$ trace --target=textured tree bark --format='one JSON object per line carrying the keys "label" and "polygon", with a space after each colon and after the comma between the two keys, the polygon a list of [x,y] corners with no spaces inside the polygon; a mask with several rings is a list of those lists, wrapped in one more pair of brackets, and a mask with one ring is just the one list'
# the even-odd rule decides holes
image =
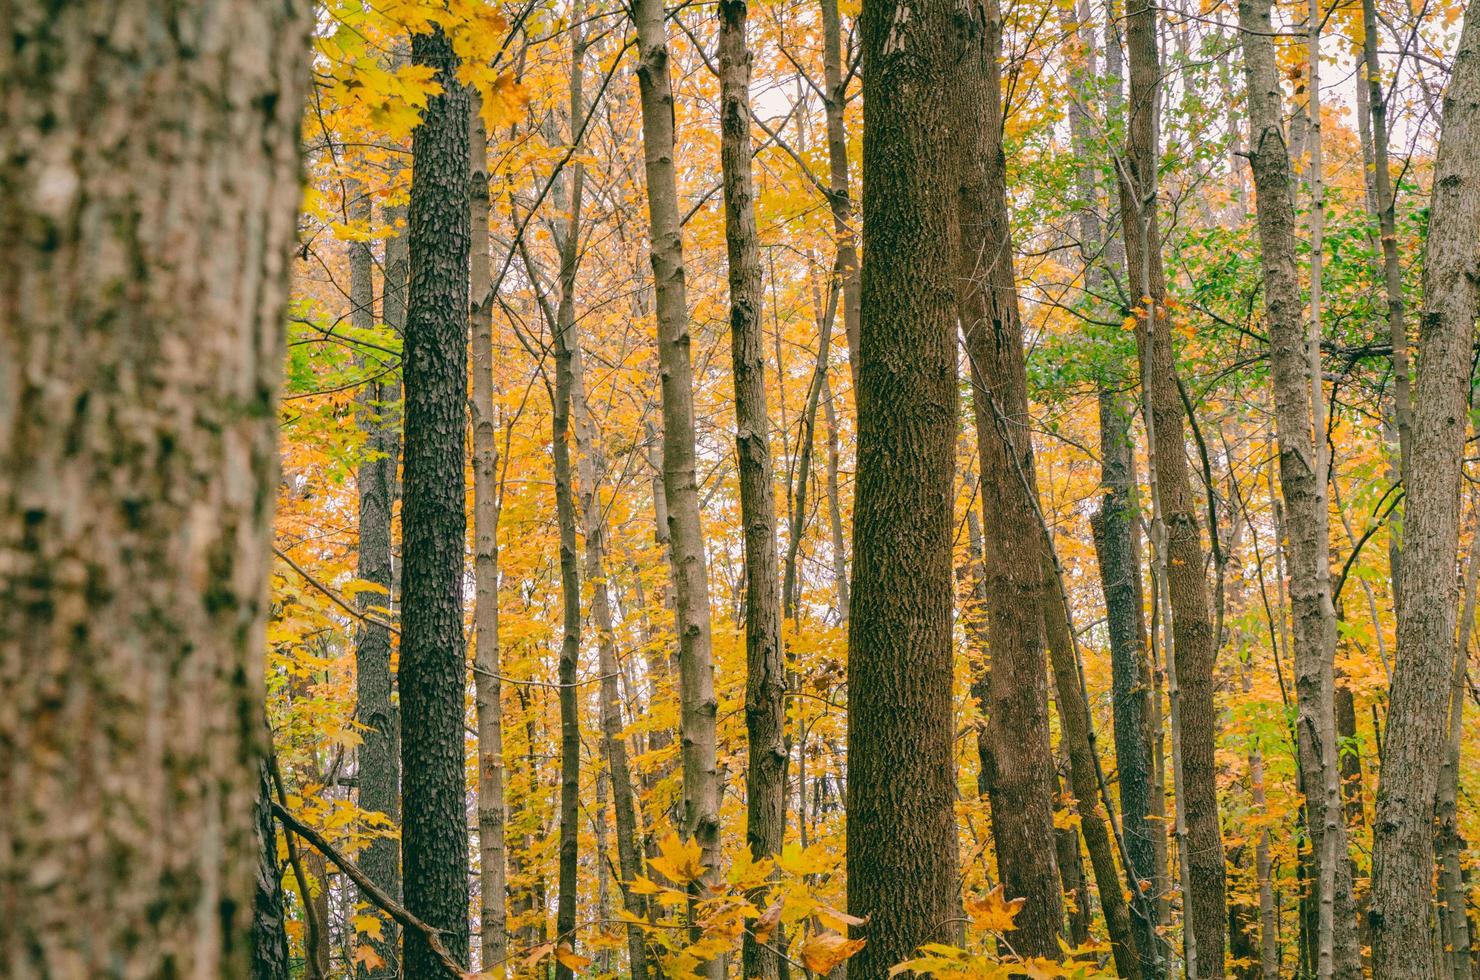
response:
{"label": "textured tree bark", "polygon": [[[402,838],[405,904],[411,913],[442,931],[451,956],[466,964],[469,941],[468,835],[465,810],[463,580],[466,523],[464,470],[467,416],[470,231],[469,95],[455,77],[457,62],[450,40],[440,30],[412,37],[412,63],[434,69],[444,91],[430,98],[421,124],[413,134],[413,169],[409,217],[410,281],[403,367],[405,394],[401,643],[398,677],[402,713],[403,829]],[[422,936],[406,934],[404,960],[407,977],[451,978]]]}
{"label": "textured tree bark", "polygon": [[[1295,210],[1290,165],[1282,127],[1283,107],[1268,0],[1241,0],[1239,11],[1250,125],[1248,156],[1253,173],[1280,464],[1280,485],[1286,511],[1297,701],[1297,735],[1309,827],[1318,873],[1314,896],[1319,904],[1316,972],[1319,977],[1361,978],[1361,945],[1357,937],[1336,738],[1334,664],[1338,633],[1329,570],[1329,523],[1320,397],[1318,341],[1306,332],[1297,266]],[[1319,268],[1312,267],[1312,317],[1319,288]]]}
{"label": "textured tree bark", "polygon": [[[781,613],[776,577],[777,570],[776,521],[762,335],[762,282],[755,210],[749,99],[751,56],[745,36],[748,10],[746,0],[720,0],[719,48],[721,156],[730,302],[731,347],[735,393],[736,439],[746,575],[745,621],[747,674],[745,704],[748,755],[746,769],[746,838],[752,857],[758,861],[777,855],[782,849],[785,825],[786,752],[784,742],[786,680],[781,638]],[[787,972],[781,955],[746,930],[742,951],[743,977],[772,980]]]}
{"label": "textured tree bark", "polygon": [[868,943],[847,963],[850,980],[883,980],[892,966],[913,955],[921,943],[954,940],[959,910],[952,705],[952,496],[958,415],[954,294],[956,230],[950,81],[954,76],[957,46],[952,39],[954,6],[949,0],[864,0],[861,17],[865,105],[862,306],[857,397],[859,419],[848,681],[847,875],[849,912],[869,921],[856,930]]}
{"label": "textured tree bark", "polygon": [[[577,162],[567,170],[563,196],[568,210],[555,229],[559,255],[559,299],[552,330],[554,337],[556,382],[551,394],[554,486],[559,534],[559,558],[563,615],[563,633],[558,666],[561,732],[559,872],[556,923],[556,945],[575,949],[579,872],[581,735],[578,678],[582,620],[577,522],[570,447],[576,311],[575,292],[580,253],[580,225],[584,186],[584,168]],[[578,44],[581,33],[577,28],[570,99],[571,126],[583,115],[580,65],[583,54]],[[565,959],[556,958],[555,980],[572,980],[574,971]]]}
{"label": "textured tree bark", "polygon": [[1000,13],[995,4],[972,3],[958,23],[958,65],[954,75],[954,140],[958,158],[955,180],[959,208],[958,309],[970,362],[983,513],[986,634],[991,660],[986,737],[991,771],[987,778],[999,875],[1009,898],[1025,898],[1011,945],[1019,954],[1057,958],[1064,913],[1054,846],[1052,769],[1043,632],[1043,535],[1038,522],[1022,337],[1005,193],[1005,159],[1001,143],[1002,109],[997,60],[1000,47]]}
{"label": "textured tree bark", "polygon": [[500,515],[498,433],[494,410],[492,303],[481,303],[490,290],[492,274],[489,241],[490,202],[487,137],[480,110],[480,100],[475,93],[469,100],[470,159],[470,296],[475,298],[470,317],[471,396],[474,553],[473,669],[478,749],[477,821],[479,842],[480,962],[483,973],[503,977],[508,955],[506,813],[499,627],[499,557],[497,532]]}
{"label": "textured tree bark", "polygon": [[[633,7],[639,47],[639,79],[645,165],[651,229],[651,258],[654,271],[663,416],[662,468],[674,578],[675,615],[679,642],[679,682],[684,834],[700,844],[706,883],[716,881],[721,862],[716,716],[707,566],[697,487],[690,323],[686,296],[681,227],[674,159],[674,110],[662,0],[637,0]],[[723,972],[723,959],[717,958],[704,966],[707,975],[717,977]]]}
{"label": "textured tree bark", "polygon": [[1127,6],[1127,48],[1130,85],[1127,152],[1117,167],[1127,260],[1127,276],[1135,301],[1144,309],[1137,330],[1152,467],[1153,539],[1166,587],[1163,613],[1170,626],[1167,664],[1173,735],[1173,772],[1181,784],[1177,795],[1180,854],[1184,867],[1190,977],[1215,980],[1223,978],[1226,925],[1224,858],[1216,790],[1214,672],[1217,646],[1210,615],[1198,508],[1188,471],[1181,405],[1166,297],[1157,209],[1158,110],[1160,81],[1156,8],[1146,0],[1132,0]]}
{"label": "textured tree bark", "polygon": [[1407,461],[1404,581],[1398,604],[1397,644],[1374,830],[1374,865],[1372,886],[1373,974],[1427,980],[1436,970],[1427,943],[1434,855],[1432,826],[1439,767],[1447,726],[1455,631],[1454,585],[1458,546],[1460,466],[1467,421],[1466,403],[1475,318],[1480,236],[1480,8],[1467,9],[1443,110],[1443,127],[1436,160],[1424,274],[1424,307],[1419,316],[1419,362],[1422,366],[1415,379],[1412,458]]}
{"label": "textured tree bark", "polygon": [[287,273],[299,187],[298,139],[310,20],[306,5],[250,0],[232,5],[121,0],[56,4],[14,0],[3,11],[8,39],[0,50],[0,474],[0,785],[0,908],[0,972],[9,977],[247,976],[252,969],[261,754],[264,748],[262,655]]}
{"label": "textured tree bark", "polygon": [[854,210],[851,195],[845,121],[847,98],[847,83],[844,75],[842,29],[838,0],[820,0],[823,34],[823,53],[825,96],[824,103],[829,169],[829,204],[837,237],[835,274],[841,279],[845,333],[853,388],[857,389],[861,314],[861,289]]}
{"label": "textured tree bark", "polygon": [[258,857],[256,869],[252,927],[252,961],[250,977],[254,980],[289,980],[290,972],[289,952],[285,927],[286,921],[277,854],[277,830],[271,807],[271,786],[267,764],[264,760],[259,763],[260,772],[258,793],[254,808],[254,815]]}
{"label": "textured tree bark", "polygon": [[[400,814],[398,720],[392,700],[391,637],[387,625],[393,591],[392,516],[400,451],[400,434],[396,406],[400,396],[398,376],[393,372],[364,384],[357,396],[356,418],[364,437],[365,455],[357,470],[358,510],[357,579],[379,586],[382,591],[366,590],[357,595],[357,607],[363,616],[356,639],[356,717],[363,727],[363,741],[357,752],[358,804],[363,810],[385,814],[396,825]],[[352,242],[349,247],[351,322],[356,328],[369,331],[375,325],[373,255],[369,242]],[[393,836],[375,838],[360,855],[360,866],[381,889],[394,898],[400,898],[399,848]],[[362,895],[370,913],[382,919],[381,939],[364,938],[384,964],[374,968],[359,963],[355,973],[365,980],[393,980],[398,975],[399,941],[397,924]],[[350,213],[359,221],[369,223],[374,219],[369,196],[358,188]],[[387,243],[386,279],[382,287],[383,305],[390,306],[393,286],[391,238]],[[382,370],[374,361],[361,358],[371,376]]]}

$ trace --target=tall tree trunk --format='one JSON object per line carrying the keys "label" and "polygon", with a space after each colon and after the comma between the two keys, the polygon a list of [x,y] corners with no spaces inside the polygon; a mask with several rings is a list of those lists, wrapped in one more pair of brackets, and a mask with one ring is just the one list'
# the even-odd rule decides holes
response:
{"label": "tall tree trunk", "polygon": [[[409,911],[440,930],[451,956],[466,964],[469,940],[468,834],[465,807],[464,712],[465,677],[462,602],[465,536],[465,445],[467,424],[470,183],[469,95],[456,79],[457,61],[451,42],[439,29],[412,39],[412,63],[434,69],[444,91],[429,99],[422,123],[413,134],[413,169],[409,217],[410,281],[404,351],[405,416],[401,644],[398,677],[402,715],[403,828],[402,839],[405,903]],[[409,978],[451,978],[422,935],[405,934],[404,972]]]}
{"label": "tall tree trunk", "polygon": [[971,4],[954,79],[959,221],[958,304],[971,369],[984,531],[987,643],[991,658],[987,728],[989,772],[987,776],[999,873],[1008,897],[1026,899],[1013,936],[1013,948],[1023,955],[1057,957],[1064,912],[1055,865],[1049,732],[1043,625],[1043,534],[1037,516],[1023,346],[1005,193],[1005,161],[1001,141],[1002,111],[998,59],[1001,35],[1000,13],[995,4]]}
{"label": "tall tree trunk", "polygon": [[0,970],[10,977],[247,976],[251,969],[263,733],[263,623],[277,457],[276,397],[283,358],[282,327],[298,185],[298,142],[310,21],[306,6],[253,0],[228,5],[121,0],[56,4],[16,0],[3,12],[9,39],[0,51],[0,532],[0,799],[5,871],[0,878]]}
{"label": "tall tree trunk", "polygon": [[1419,371],[1414,385],[1413,454],[1407,465],[1405,577],[1398,604],[1397,646],[1374,829],[1374,866],[1372,886],[1373,968],[1375,975],[1428,980],[1436,975],[1428,947],[1428,924],[1432,893],[1434,804],[1442,754],[1433,750],[1445,740],[1455,645],[1454,585],[1458,546],[1460,467],[1467,420],[1466,403],[1475,317],[1480,235],[1480,8],[1467,9],[1443,113],[1443,128],[1436,159],[1424,277],[1424,308],[1420,315]]}
{"label": "tall tree trunk", "polygon": [[838,0],[820,0],[823,31],[824,103],[829,169],[829,203],[837,243],[834,275],[841,279],[845,333],[852,384],[856,391],[858,383],[861,307],[861,286],[857,248],[857,233],[851,191],[845,122],[847,90],[843,61],[843,37]]}
{"label": "tall tree trunk", "polygon": [[[576,320],[575,291],[580,255],[580,226],[584,187],[584,168],[578,161],[567,171],[563,196],[568,210],[557,226],[555,237],[559,252],[559,299],[553,326],[556,376],[552,397],[552,431],[554,483],[559,534],[559,555],[563,616],[563,631],[558,668],[561,735],[559,872],[556,930],[557,947],[575,949],[579,872],[580,804],[580,696],[578,678],[582,620],[577,521],[570,448],[570,422],[576,342],[574,334]],[[570,98],[570,124],[574,130],[583,114],[581,28],[575,28]],[[555,980],[572,980],[574,974],[568,957],[556,957]]]}
{"label": "tall tree trunk", "polygon": [[[675,617],[679,642],[679,682],[684,834],[700,844],[706,884],[716,881],[720,865],[720,782],[717,767],[716,702],[712,654],[706,549],[701,523],[696,466],[691,329],[686,296],[681,227],[674,158],[674,107],[662,0],[637,0],[633,8],[640,58],[638,70],[655,289],[663,416],[662,468],[674,578]],[[705,974],[716,978],[723,970],[723,959],[717,958],[705,965]]]}
{"label": "tall tree trunk", "polygon": [[[1331,593],[1324,412],[1321,390],[1318,325],[1319,259],[1313,251],[1311,278],[1312,324],[1308,334],[1303,316],[1296,256],[1296,221],[1290,165],[1282,127],[1282,99],[1274,49],[1269,0],[1241,0],[1239,11],[1250,125],[1249,156],[1254,180],[1280,464],[1280,484],[1286,511],[1298,718],[1297,733],[1308,822],[1318,872],[1315,896],[1319,904],[1316,972],[1319,977],[1361,978],[1361,947],[1357,937],[1336,738],[1334,668],[1338,627]],[[1312,249],[1318,248],[1320,210],[1313,204]],[[1321,193],[1312,169],[1313,193]],[[1313,147],[1317,130],[1313,117],[1311,129]],[[1312,92],[1312,114],[1319,109]]]}
{"label": "tall tree trunk", "polygon": [[492,270],[489,249],[489,184],[487,139],[477,94],[469,100],[471,235],[470,295],[475,298],[470,325],[472,450],[474,549],[473,671],[478,749],[477,827],[479,840],[480,926],[480,962],[483,973],[503,977],[508,959],[506,813],[499,637],[498,550],[499,499],[497,428],[494,410],[492,301],[482,302],[490,290]]}
{"label": "tall tree trunk", "polygon": [[[745,704],[748,756],[746,771],[746,840],[752,856],[757,862],[780,853],[784,839],[786,762],[784,739],[786,679],[782,648],[777,573],[776,522],[761,323],[762,282],[756,224],[749,98],[752,59],[746,42],[747,0],[720,0],[719,69],[721,88],[721,155],[730,301],[730,330],[735,394],[736,438],[746,577],[745,625],[747,674]],[[777,952],[747,930],[743,942],[743,977],[770,980],[789,972]]]}
{"label": "tall tree trunk", "polygon": [[1188,972],[1192,980],[1222,980],[1226,924],[1223,847],[1216,789],[1214,671],[1217,642],[1210,617],[1200,520],[1186,460],[1183,408],[1178,388],[1163,269],[1157,207],[1158,114],[1160,81],[1156,8],[1146,0],[1131,0],[1127,8],[1127,49],[1130,81],[1127,149],[1118,173],[1130,292],[1145,311],[1138,319],[1137,333],[1151,460],[1152,536],[1166,600],[1162,607],[1169,642],[1166,646],[1173,735],[1173,770],[1177,780],[1177,821],[1187,917]]}
{"label": "tall tree trunk", "polygon": [[[857,405],[859,414],[848,679],[847,909],[869,922],[858,930],[868,942],[847,964],[850,980],[880,980],[925,942],[954,940],[959,912],[952,699],[952,499],[958,407],[955,331],[955,189],[950,128],[954,101],[948,89],[957,61],[952,4],[941,1],[864,0],[861,17],[865,99],[862,307]],[[1052,834],[1044,841],[1052,868]]]}
{"label": "tall tree trunk", "polygon": [[[385,814],[395,826],[400,814],[398,724],[392,699],[391,640],[387,625],[394,585],[392,516],[400,451],[399,421],[396,411],[400,388],[397,376],[390,374],[362,386],[356,405],[357,423],[364,433],[366,457],[357,468],[358,520],[357,578],[379,588],[358,593],[357,606],[362,615],[356,640],[356,716],[363,729],[358,754],[358,805],[365,811]],[[355,328],[367,331],[375,326],[373,267],[375,261],[369,242],[352,242],[349,247],[351,318]],[[374,839],[359,855],[359,865],[376,885],[396,899],[400,894],[399,850],[395,837],[385,836]],[[396,922],[384,915],[362,894],[369,913],[381,918],[381,937],[364,939],[384,964],[376,967],[357,965],[357,975],[365,980],[391,980],[398,974],[399,944]],[[374,219],[369,196],[361,189],[351,209],[355,219],[369,223]],[[391,297],[391,238],[388,242],[383,306]]]}

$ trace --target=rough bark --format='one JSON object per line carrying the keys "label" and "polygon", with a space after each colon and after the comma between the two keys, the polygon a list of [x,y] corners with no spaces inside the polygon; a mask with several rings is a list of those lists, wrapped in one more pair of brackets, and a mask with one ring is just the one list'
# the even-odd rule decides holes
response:
{"label": "rough bark", "polygon": [[[679,645],[680,734],[683,781],[683,833],[700,844],[707,882],[715,881],[721,862],[716,723],[717,703],[714,687],[707,562],[701,522],[696,465],[691,330],[686,294],[681,227],[674,158],[674,107],[662,0],[637,0],[633,7],[639,47],[639,81],[652,262],[654,272],[663,419],[662,466],[674,579],[674,606]],[[705,965],[707,975],[716,976],[723,968],[718,958]]]}
{"label": "rough bark", "polygon": [[1407,465],[1404,580],[1398,603],[1397,642],[1375,823],[1372,893],[1373,968],[1376,975],[1428,980],[1436,975],[1427,937],[1434,856],[1432,825],[1439,767],[1447,726],[1455,631],[1454,585],[1458,546],[1460,466],[1467,421],[1466,404],[1476,309],[1476,284],[1480,274],[1480,33],[1480,8],[1466,10],[1453,73],[1444,101],[1442,131],[1436,161],[1424,274],[1424,307],[1419,316],[1419,370],[1415,380],[1411,466]]}
{"label": "rough bark", "polygon": [[1033,455],[1029,433],[1025,364],[1006,200],[999,69],[1000,13],[995,4],[975,3],[958,23],[959,60],[953,83],[956,99],[954,140],[959,159],[955,183],[959,206],[958,308],[971,370],[983,516],[986,632],[991,661],[986,737],[990,770],[987,776],[999,875],[1009,898],[1024,898],[1012,946],[1022,955],[1057,957],[1064,912],[1056,868],[1052,814],[1052,752],[1050,748],[1043,624],[1043,537],[1036,510]]}
{"label": "rough bark", "polygon": [[[786,679],[781,640],[781,617],[777,581],[776,521],[762,335],[762,281],[756,224],[749,97],[752,58],[746,40],[747,0],[720,0],[719,48],[721,156],[730,302],[731,349],[735,395],[736,441],[746,577],[745,622],[747,676],[745,702],[748,758],[746,768],[746,838],[752,857],[758,861],[777,855],[782,849],[785,825],[786,752],[784,746]],[[747,930],[742,951],[743,977],[772,979],[784,973],[782,956]]]}
{"label": "rough bark", "polygon": [[[356,719],[362,726],[362,742],[357,751],[358,806],[365,811],[385,814],[394,826],[400,819],[398,720],[392,697],[390,609],[393,588],[392,517],[400,450],[399,420],[396,409],[400,396],[399,378],[393,373],[366,383],[357,395],[356,421],[364,435],[364,457],[357,468],[358,520],[357,579],[380,587],[357,594],[357,607],[362,615],[356,639]],[[349,247],[351,322],[357,329],[369,331],[375,326],[373,256],[369,242],[352,242]],[[399,848],[393,835],[375,838],[360,855],[360,865],[373,882],[394,898],[400,895]],[[390,980],[398,975],[399,943],[396,923],[370,905],[369,913],[382,918],[381,939],[364,938],[384,964],[374,968],[359,964],[356,975],[367,980]],[[368,224],[374,219],[369,197],[361,190],[351,209],[355,218]],[[382,288],[388,300],[391,287],[389,277]],[[366,357],[371,375],[379,372]]]}
{"label": "rough bark", "polygon": [[848,679],[847,875],[849,912],[869,921],[857,930],[868,942],[847,964],[850,980],[883,980],[892,966],[913,955],[921,943],[953,940],[959,911],[952,705],[952,496],[958,411],[954,280],[955,198],[949,84],[954,72],[953,5],[949,0],[864,0],[861,18],[864,100],[862,319],[857,403],[859,419]]}
{"label": "rough bark", "polygon": [[[1338,634],[1329,567],[1330,540],[1325,457],[1318,335],[1306,329],[1296,259],[1297,234],[1291,168],[1282,127],[1283,107],[1268,0],[1241,0],[1239,11],[1250,125],[1249,155],[1256,194],[1256,210],[1279,456],[1280,486],[1286,514],[1297,704],[1297,736],[1308,822],[1318,873],[1314,897],[1318,903],[1317,976],[1361,977],[1360,943],[1357,938],[1336,739],[1334,661]],[[1311,277],[1312,327],[1318,324],[1319,263],[1313,256]],[[1310,221],[1319,224],[1318,210]]]}
{"label": "rough bark", "polygon": [[[470,205],[469,95],[455,77],[457,62],[450,40],[439,30],[412,39],[412,63],[434,69],[444,91],[429,99],[422,122],[413,135],[413,168],[409,216],[410,280],[403,369],[404,384],[403,563],[398,683],[402,715],[403,826],[402,839],[405,905],[411,913],[442,931],[451,956],[466,964],[469,941],[468,833],[465,811],[463,581],[465,534],[465,448],[467,421]],[[450,972],[421,935],[405,935],[405,973],[412,978],[450,978]]]}
{"label": "rough bark", "polygon": [[140,0],[57,4],[20,0],[4,5],[7,41],[0,49],[0,522],[0,796],[0,972],[10,977],[245,976],[251,971],[263,701],[262,658],[287,276],[299,190],[298,138],[310,19],[305,6],[271,2],[157,4]]}
{"label": "rough bark", "polygon": [[851,601],[848,579],[844,523],[841,504],[839,415],[834,406],[834,396],[830,382],[824,376],[822,398],[826,428],[827,456],[824,487],[827,499],[837,615],[839,624],[846,624],[849,618]]}
{"label": "rough bark", "polygon": [[1127,259],[1127,278],[1143,315],[1138,316],[1137,335],[1152,468],[1152,535],[1158,567],[1166,587],[1162,609],[1168,629],[1167,659],[1173,735],[1173,771],[1177,781],[1178,827],[1188,925],[1185,934],[1192,954],[1188,974],[1203,980],[1219,980],[1223,976],[1226,921],[1223,847],[1216,791],[1214,673],[1216,643],[1210,613],[1198,508],[1189,473],[1184,434],[1184,412],[1179,393],[1163,269],[1157,201],[1158,119],[1160,78],[1156,8],[1145,0],[1132,0],[1127,6],[1127,49],[1130,87],[1127,150],[1117,166]]}
{"label": "rough bark", "polygon": [[289,980],[290,968],[284,900],[278,863],[277,828],[272,814],[271,785],[266,760],[259,763],[260,775],[258,793],[254,808],[255,828],[258,852],[255,881],[252,930],[252,963],[250,977],[254,980]]}
{"label": "rough bark", "polygon": [[[580,226],[584,187],[584,167],[577,163],[567,171],[563,196],[567,209],[555,231],[559,255],[559,298],[553,325],[556,377],[552,397],[553,474],[559,537],[559,558],[563,619],[563,630],[558,663],[558,696],[561,727],[560,820],[556,945],[574,950],[579,884],[580,794],[580,704],[578,677],[582,621],[577,521],[570,447],[576,312],[575,292],[580,253]],[[580,64],[583,53],[576,47],[570,97],[572,127],[583,114]],[[571,980],[575,974],[567,959],[556,958],[555,980]]]}

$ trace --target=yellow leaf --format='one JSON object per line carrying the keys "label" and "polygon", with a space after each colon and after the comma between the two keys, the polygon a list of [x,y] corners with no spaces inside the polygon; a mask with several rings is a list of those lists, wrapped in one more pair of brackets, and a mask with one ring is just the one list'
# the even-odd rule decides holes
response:
{"label": "yellow leaf", "polygon": [[802,945],[800,950],[801,958],[808,969],[820,974],[826,974],[860,950],[866,944],[864,939],[850,940],[841,935],[829,932],[823,932],[809,937]]}
{"label": "yellow leaf", "polygon": [[355,947],[353,962],[362,966],[367,970],[375,970],[385,965],[385,961],[369,944],[360,944]]}
{"label": "yellow leaf", "polygon": [[1006,901],[1003,885],[999,883],[983,900],[966,899],[966,910],[978,928],[986,931],[1003,932],[1015,929],[1014,918],[1026,901],[1022,897]]}
{"label": "yellow leaf", "polygon": [[382,940],[383,920],[378,916],[371,914],[357,914],[352,917],[353,928],[357,934],[369,936],[377,940]]}
{"label": "yellow leaf", "polygon": [[591,959],[574,952],[568,944],[562,943],[554,950],[554,956],[561,964],[574,971],[582,970],[591,963]]}
{"label": "yellow leaf", "polygon": [[753,933],[757,942],[763,944],[768,942],[780,921],[784,904],[784,899],[776,899],[755,922],[752,928]]}
{"label": "yellow leaf", "polygon": [[649,864],[677,884],[686,885],[699,879],[706,872],[702,861],[702,854],[699,844],[695,840],[681,841],[676,834],[670,833],[659,842],[659,855],[651,859]]}

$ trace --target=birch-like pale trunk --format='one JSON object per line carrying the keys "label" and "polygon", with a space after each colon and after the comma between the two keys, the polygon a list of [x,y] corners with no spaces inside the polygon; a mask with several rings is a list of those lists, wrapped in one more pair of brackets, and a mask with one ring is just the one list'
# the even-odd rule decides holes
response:
{"label": "birch-like pale trunk", "polygon": [[[638,40],[638,72],[656,309],[663,420],[662,468],[674,578],[674,607],[679,646],[680,739],[683,782],[682,832],[700,845],[705,872],[702,883],[717,883],[722,860],[720,848],[720,780],[717,766],[716,701],[710,622],[708,574],[700,510],[696,464],[691,326],[686,295],[680,208],[676,184],[674,110],[663,0],[636,0],[632,9]],[[717,979],[723,974],[723,959],[718,957],[703,965],[704,974]]]}
{"label": "birch-like pale trunk", "polygon": [[[1309,321],[1304,316],[1297,265],[1294,184],[1282,123],[1283,104],[1272,36],[1269,0],[1241,0],[1239,11],[1250,125],[1248,154],[1254,181],[1279,457],[1280,486],[1286,512],[1297,702],[1297,733],[1308,826],[1318,873],[1313,897],[1318,904],[1315,969],[1318,977],[1360,980],[1361,946],[1357,936],[1336,739],[1334,666],[1338,624],[1332,598],[1324,402],[1319,347],[1322,214],[1317,75],[1311,74],[1310,175],[1312,199]],[[1319,52],[1314,26],[1308,40],[1311,53]]]}

